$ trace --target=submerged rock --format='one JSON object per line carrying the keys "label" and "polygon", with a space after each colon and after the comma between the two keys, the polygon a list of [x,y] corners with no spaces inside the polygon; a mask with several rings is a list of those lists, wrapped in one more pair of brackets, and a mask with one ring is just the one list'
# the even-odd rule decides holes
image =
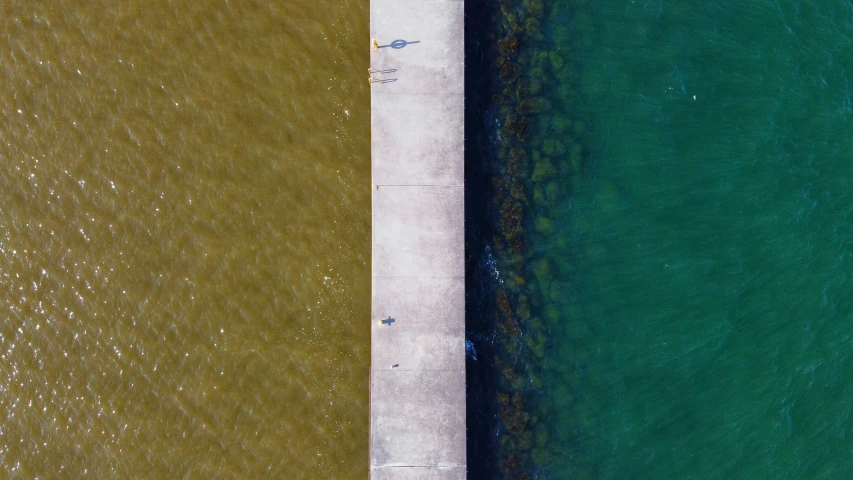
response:
{"label": "submerged rock", "polygon": [[524,204],[528,203],[526,192],[523,186],[519,183],[512,185],[510,192],[510,198],[518,201]]}
{"label": "submerged rock", "polygon": [[544,257],[540,257],[534,264],[533,267],[534,275],[540,285],[548,285],[552,278],[552,269],[550,260]]}
{"label": "submerged rock", "polygon": [[531,16],[538,19],[544,16],[545,6],[542,0],[529,0],[524,2],[524,6]]}
{"label": "submerged rock", "polygon": [[535,389],[539,390],[539,389],[543,388],[544,384],[541,378],[536,374],[531,372],[529,375],[530,375],[530,380],[531,386]]}
{"label": "submerged rock", "polygon": [[546,197],[545,192],[541,185],[535,185],[534,190],[533,201],[537,204],[542,204],[546,203]]}
{"label": "submerged rock", "polygon": [[532,90],[531,83],[528,79],[520,79],[517,83],[516,91],[516,95],[517,99],[522,100],[532,94]]}
{"label": "submerged rock", "polygon": [[[555,258],[556,265],[559,270],[562,279],[566,279],[575,274],[575,269],[574,265],[571,261],[569,255],[561,255]],[[565,236],[561,235],[557,235],[554,243],[559,250],[568,252],[570,248],[569,242]]]}
{"label": "submerged rock", "polygon": [[530,129],[532,125],[532,121],[530,117],[524,116],[521,120],[518,129],[517,137],[519,141],[524,142],[526,141],[528,136],[530,132]]}
{"label": "submerged rock", "polygon": [[517,304],[516,310],[518,317],[525,321],[530,319],[531,315],[529,304],[526,296],[520,294]]}
{"label": "submerged rock", "polygon": [[566,152],[566,147],[559,141],[552,138],[548,138],[543,144],[543,153],[550,157],[554,157],[564,155]]}
{"label": "submerged rock", "polygon": [[521,115],[524,116],[546,112],[550,110],[550,105],[548,101],[540,97],[529,97],[520,102],[517,108],[517,112]]}
{"label": "submerged rock", "polygon": [[544,192],[546,201],[549,203],[555,203],[558,201],[560,193],[560,188],[559,184],[555,181],[551,181],[546,184]]}
{"label": "submerged rock", "polygon": [[537,317],[531,317],[527,323],[528,330],[532,332],[539,332],[544,331],[545,327],[541,320]]}
{"label": "submerged rock", "polygon": [[537,466],[542,466],[550,464],[552,462],[553,456],[547,449],[543,448],[535,448],[531,450],[531,457],[534,462]]}
{"label": "submerged rock", "polygon": [[514,36],[508,36],[498,41],[498,49],[501,56],[506,56],[514,53],[517,51],[519,44],[518,38]]}
{"label": "submerged rock", "polygon": [[[509,174],[514,177],[519,177],[527,170],[528,160],[527,152],[522,147],[513,147],[509,153]],[[514,121],[517,117],[513,117]],[[515,128],[517,129],[517,124]]]}
{"label": "submerged rock", "polygon": [[549,53],[549,58],[554,71],[560,71],[564,64],[564,60],[562,56],[557,52],[553,51]]}
{"label": "submerged rock", "polygon": [[520,76],[522,71],[521,67],[517,64],[511,62],[507,62],[502,65],[499,75],[499,78],[504,81],[510,81],[515,79]]}
{"label": "submerged rock", "polygon": [[545,313],[545,317],[548,322],[553,326],[559,325],[561,320],[561,316],[559,311],[556,306],[552,304],[548,304],[544,309]]}
{"label": "submerged rock", "polygon": [[511,113],[507,115],[504,126],[504,130],[510,134],[515,135],[518,131],[520,124],[520,118],[516,113]]}
{"label": "submerged rock", "polygon": [[536,52],[534,55],[530,63],[532,76],[548,83],[546,79],[550,66],[550,60],[547,52]]}
{"label": "submerged rock", "polygon": [[572,127],[572,122],[570,118],[564,115],[554,115],[551,124],[556,134],[560,135],[568,131]]}
{"label": "submerged rock", "polygon": [[532,181],[538,182],[552,178],[556,176],[557,171],[550,159],[536,155],[534,157],[534,170],[532,174]]}
{"label": "submerged rock", "polygon": [[520,450],[525,451],[529,450],[533,447],[534,437],[532,431],[526,430],[521,436],[519,440],[518,447]]}
{"label": "submerged rock", "polygon": [[545,353],[545,349],[547,341],[546,337],[541,333],[525,336],[525,344],[538,359],[544,358]]}
{"label": "submerged rock", "polygon": [[541,234],[550,234],[553,230],[553,221],[546,217],[537,217],[535,221],[535,225],[534,227],[537,232]]}
{"label": "submerged rock", "polygon": [[499,93],[495,93],[497,94],[492,95],[492,101],[497,104],[500,105],[505,105],[509,103],[510,99],[511,98],[507,96]]}
{"label": "submerged rock", "polygon": [[[524,212],[522,205],[518,200],[510,199],[503,203],[501,207],[499,221],[499,227],[512,251],[516,253],[521,253],[524,249],[524,244],[523,237],[524,233],[522,223]],[[509,258],[507,263],[512,262],[513,258]]]}
{"label": "submerged rock", "polygon": [[512,32],[521,30],[521,24],[518,17],[515,13],[511,11],[508,5],[503,4],[500,8],[501,8],[503,20],[502,24],[506,30]]}
{"label": "submerged rock", "polygon": [[528,34],[534,36],[539,33],[540,25],[540,21],[535,18],[529,18],[525,23],[525,29]]}
{"label": "submerged rock", "polygon": [[555,280],[549,286],[549,295],[552,301],[557,304],[564,303],[570,299],[572,295],[572,286],[570,282]]}

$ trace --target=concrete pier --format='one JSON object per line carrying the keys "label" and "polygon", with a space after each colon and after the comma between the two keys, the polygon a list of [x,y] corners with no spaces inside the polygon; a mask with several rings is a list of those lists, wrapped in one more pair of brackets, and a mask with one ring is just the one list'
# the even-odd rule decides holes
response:
{"label": "concrete pier", "polygon": [[371,36],[377,40],[379,49],[371,52],[372,82],[372,181],[373,185],[372,340],[370,419],[370,475],[373,480],[415,479],[460,480],[466,478],[465,367],[464,328],[464,170],[463,163],[464,71],[464,37],[463,0],[371,0]]}

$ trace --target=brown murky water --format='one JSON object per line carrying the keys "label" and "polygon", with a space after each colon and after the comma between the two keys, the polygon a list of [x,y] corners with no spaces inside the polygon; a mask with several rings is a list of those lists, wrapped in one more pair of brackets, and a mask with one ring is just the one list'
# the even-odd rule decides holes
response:
{"label": "brown murky water", "polygon": [[0,477],[129,478],[365,478],[367,470],[369,327],[369,90],[366,82],[368,2],[308,0],[4,1],[0,5],[0,313]]}

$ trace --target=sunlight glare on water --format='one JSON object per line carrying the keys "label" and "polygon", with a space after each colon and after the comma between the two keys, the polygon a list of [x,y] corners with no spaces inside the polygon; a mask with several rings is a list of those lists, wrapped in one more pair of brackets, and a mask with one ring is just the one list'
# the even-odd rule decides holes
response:
{"label": "sunlight glare on water", "polygon": [[369,342],[365,319],[369,316],[369,108],[367,83],[358,81],[369,51],[355,40],[368,36],[366,2],[181,1],[95,1],[68,5],[52,2],[9,1],[0,6],[0,73],[5,82],[0,94],[0,264],[0,468],[4,477],[177,478],[361,478],[366,476]]}

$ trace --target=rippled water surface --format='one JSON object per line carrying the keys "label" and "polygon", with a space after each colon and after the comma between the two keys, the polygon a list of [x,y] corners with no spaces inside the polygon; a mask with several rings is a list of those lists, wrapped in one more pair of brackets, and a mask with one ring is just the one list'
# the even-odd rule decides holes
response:
{"label": "rippled water surface", "polygon": [[853,479],[853,368],[853,277],[853,194],[851,73],[853,9],[846,1],[759,0],[747,2],[713,1],[530,0],[494,8],[489,47],[484,47],[492,82],[481,104],[480,158],[471,166],[485,177],[481,210],[491,213],[490,225],[469,213],[480,229],[467,237],[476,279],[469,281],[469,336],[480,355],[468,365],[486,387],[476,391],[482,406],[468,409],[492,441],[468,443],[492,478],[563,479]]}
{"label": "rippled water surface", "polygon": [[361,74],[369,51],[359,40],[367,36],[367,2],[179,1],[4,2],[0,9],[0,266],[0,470],[3,476],[121,478],[133,474],[151,478],[211,477],[358,478],[366,476],[369,331],[363,321],[369,314],[369,92]]}

